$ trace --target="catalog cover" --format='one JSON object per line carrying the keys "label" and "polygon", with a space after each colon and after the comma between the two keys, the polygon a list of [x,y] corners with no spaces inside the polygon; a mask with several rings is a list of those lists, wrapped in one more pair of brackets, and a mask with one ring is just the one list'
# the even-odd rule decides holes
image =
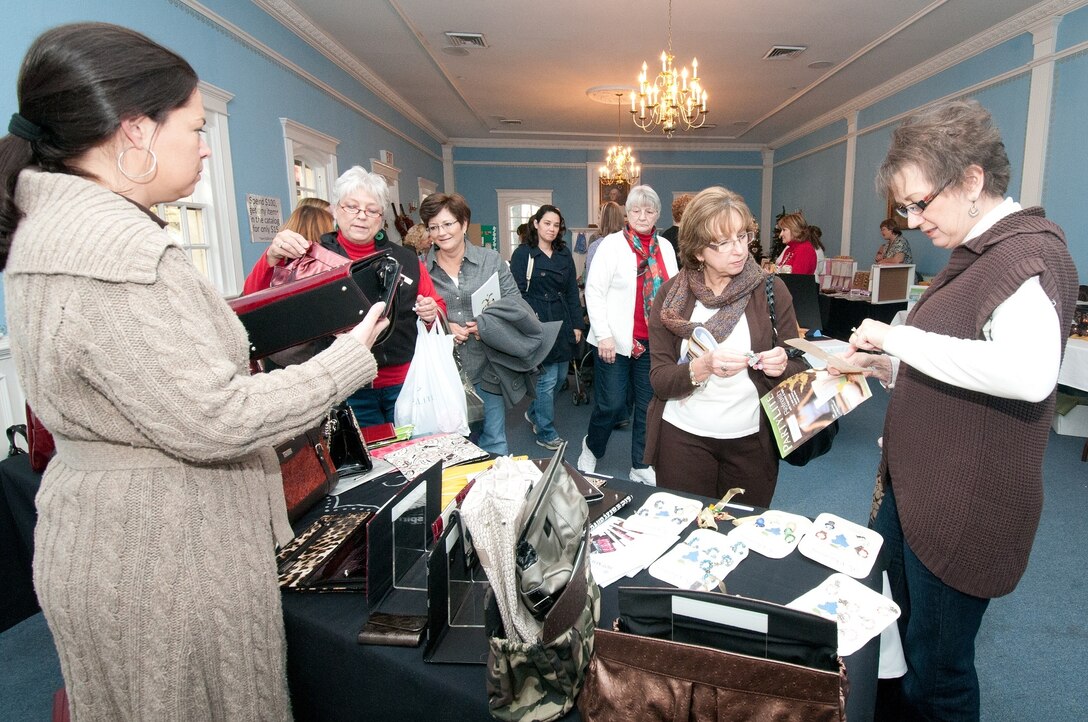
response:
{"label": "catalog cover", "polygon": [[761,398],[761,403],[771,425],[782,458],[801,445],[835,420],[851,411],[872,395],[867,380],[862,374],[851,374],[832,376],[825,370],[810,369],[788,378]]}

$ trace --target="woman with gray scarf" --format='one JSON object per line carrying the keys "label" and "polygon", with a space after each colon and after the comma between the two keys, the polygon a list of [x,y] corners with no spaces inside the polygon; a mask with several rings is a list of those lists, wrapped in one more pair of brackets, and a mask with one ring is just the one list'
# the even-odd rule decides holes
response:
{"label": "woman with gray scarf", "polygon": [[[791,297],[784,284],[776,278],[772,281],[776,318],[773,326],[770,318],[766,277],[748,253],[753,216],[740,196],[722,187],[711,187],[699,193],[686,208],[678,242],[683,269],[662,286],[653,305],[649,322],[651,358],[650,381],[654,394],[648,410],[645,462],[658,468],[658,486],[719,498],[732,486],[747,490],[738,499],[755,506],[770,506],[777,480],[778,453],[759,399],[781,379],[805,369],[804,361],[787,358],[785,340],[799,335]],[[693,331],[701,325],[715,338],[709,348],[689,361],[688,352]]]}

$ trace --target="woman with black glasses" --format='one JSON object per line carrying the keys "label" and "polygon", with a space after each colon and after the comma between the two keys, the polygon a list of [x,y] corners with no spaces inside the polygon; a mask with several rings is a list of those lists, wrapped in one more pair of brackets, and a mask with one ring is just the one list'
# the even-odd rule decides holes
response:
{"label": "woman with black glasses", "polygon": [[[765,275],[748,252],[755,220],[740,195],[719,186],[700,191],[686,208],[678,240],[684,268],[661,287],[650,316],[651,382],[654,393],[647,419],[646,461],[656,466],[659,486],[719,498],[731,487],[744,487],[743,503],[765,507],[770,506],[777,480],[779,454],[759,399],[781,379],[805,369],[804,361],[788,359],[784,340],[797,337],[797,324],[790,294],[782,280]],[[776,322],[771,323],[766,279],[772,278]],[[697,328],[713,337],[692,348],[691,338]]]}
{"label": "woman with black glasses", "polygon": [[1013,592],[1026,568],[1042,507],[1042,462],[1055,405],[1056,383],[1077,293],[1077,274],[1061,229],[1039,207],[1027,208],[1006,196],[1012,169],[1001,137],[989,113],[974,100],[949,102],[909,118],[893,133],[891,147],[878,172],[877,188],[897,200],[896,211],[940,248],[950,250],[949,261],[910,312],[905,325],[893,327],[866,319],[849,339],[853,349],[883,354],[851,353],[847,358],[893,388],[886,416],[872,527],[883,535],[893,596],[904,612],[898,621],[908,668],[901,687],[912,719],[979,720],[979,687],[974,662],[975,640],[990,599]]}
{"label": "woman with black glasses", "polygon": [[[402,276],[392,317],[392,331],[372,350],[380,368],[372,384],[355,392],[347,401],[362,427],[394,422],[395,405],[414,354],[417,332],[416,317],[429,324],[435,320],[439,309],[445,310],[445,304],[422,263],[412,250],[391,241],[384,230],[384,209],[389,206],[387,182],[382,177],[356,165],[340,175],[334,186],[335,202],[331,208],[337,229],[320,237],[322,247],[354,261],[382,252],[390,253],[400,264]],[[273,267],[305,255],[310,242],[294,231],[284,229],[275,236],[266,253],[267,264],[257,264],[247,281],[247,287],[265,288],[271,283]],[[267,280],[258,274],[262,270],[267,273]]]}

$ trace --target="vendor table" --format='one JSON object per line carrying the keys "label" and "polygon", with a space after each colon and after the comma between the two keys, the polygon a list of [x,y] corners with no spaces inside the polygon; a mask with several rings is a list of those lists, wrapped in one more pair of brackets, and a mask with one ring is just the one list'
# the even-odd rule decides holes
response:
{"label": "vendor table", "polygon": [[843,340],[848,340],[852,329],[860,325],[865,319],[869,318],[890,324],[898,312],[907,308],[907,302],[871,303],[868,299],[837,296],[829,296],[830,306],[824,335]]}
{"label": "vendor table", "polygon": [[1065,355],[1059,372],[1058,383],[1088,392],[1088,340],[1073,338],[1067,340]]}
{"label": "vendor table", "polygon": [[[383,720],[427,719],[464,721],[489,719],[483,665],[424,664],[421,649],[359,645],[355,637],[369,615],[366,600],[361,594],[313,594],[284,592],[283,605],[288,644],[288,669],[294,713],[298,720],[362,719]],[[834,572],[795,551],[782,560],[773,560],[752,552],[725,580],[729,593],[785,604],[819,584]],[[875,702],[879,637],[845,659],[848,677],[847,719],[854,720],[872,719]],[[609,628],[618,614],[617,590],[620,585],[667,586],[644,571],[633,579],[625,579],[602,589],[601,627]],[[656,489],[615,479],[607,485],[632,494],[635,500],[618,515],[631,514]],[[879,563],[864,583],[879,590]],[[341,503],[352,503],[352,490],[340,496]],[[295,528],[302,529],[316,513],[302,520]],[[576,708],[565,719],[580,720]],[[694,523],[679,536],[682,540],[694,527]]]}
{"label": "vendor table", "polygon": [[[353,593],[313,594],[284,591],[282,598],[288,650],[288,675],[296,720],[335,720],[346,719],[391,720],[420,719],[464,722],[489,719],[483,665],[424,664],[421,649],[359,645],[356,636],[370,614],[365,595]],[[16,621],[37,612],[30,575],[30,557],[35,513],[33,501],[42,477],[31,470],[26,455],[0,461],[0,555],[5,615],[21,614]],[[772,560],[753,552],[725,579],[728,592],[784,604],[819,584],[834,572],[795,551],[782,560]],[[879,639],[875,639],[845,659],[848,677],[847,717],[851,720],[872,719],[875,702]],[[665,586],[644,571],[634,578],[603,588],[600,627],[609,627],[618,614],[618,585]],[[634,500],[619,516],[631,514],[656,489],[615,479],[609,486],[633,494]],[[358,487],[339,496],[340,504],[350,504],[366,487]],[[320,505],[295,525],[300,531],[320,514]],[[880,562],[864,583],[879,590]],[[575,709],[565,719],[580,719]]]}

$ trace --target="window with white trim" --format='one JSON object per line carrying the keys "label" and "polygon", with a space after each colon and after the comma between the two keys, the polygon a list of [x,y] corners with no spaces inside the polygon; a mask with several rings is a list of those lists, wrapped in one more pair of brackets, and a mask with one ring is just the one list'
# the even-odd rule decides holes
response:
{"label": "window with white trim", "polygon": [[522,223],[526,223],[541,206],[552,203],[552,190],[498,190],[499,231],[499,253],[507,261],[520,243],[516,230]]}
{"label": "window with white trim", "polygon": [[336,152],[340,140],[286,118],[279,118],[283,129],[288,175],[288,183],[291,190],[290,210],[294,210],[301,198],[316,197],[331,201],[332,186],[338,174]]}
{"label": "window with white trim", "polygon": [[234,95],[204,82],[199,82],[205,113],[205,139],[211,150],[211,157],[205,160],[201,178],[191,195],[171,203],[157,204],[153,210],[168,224],[166,230],[180,247],[187,253],[194,264],[225,297],[240,294],[243,278],[237,214],[234,201],[234,188],[229,139],[227,104]]}

